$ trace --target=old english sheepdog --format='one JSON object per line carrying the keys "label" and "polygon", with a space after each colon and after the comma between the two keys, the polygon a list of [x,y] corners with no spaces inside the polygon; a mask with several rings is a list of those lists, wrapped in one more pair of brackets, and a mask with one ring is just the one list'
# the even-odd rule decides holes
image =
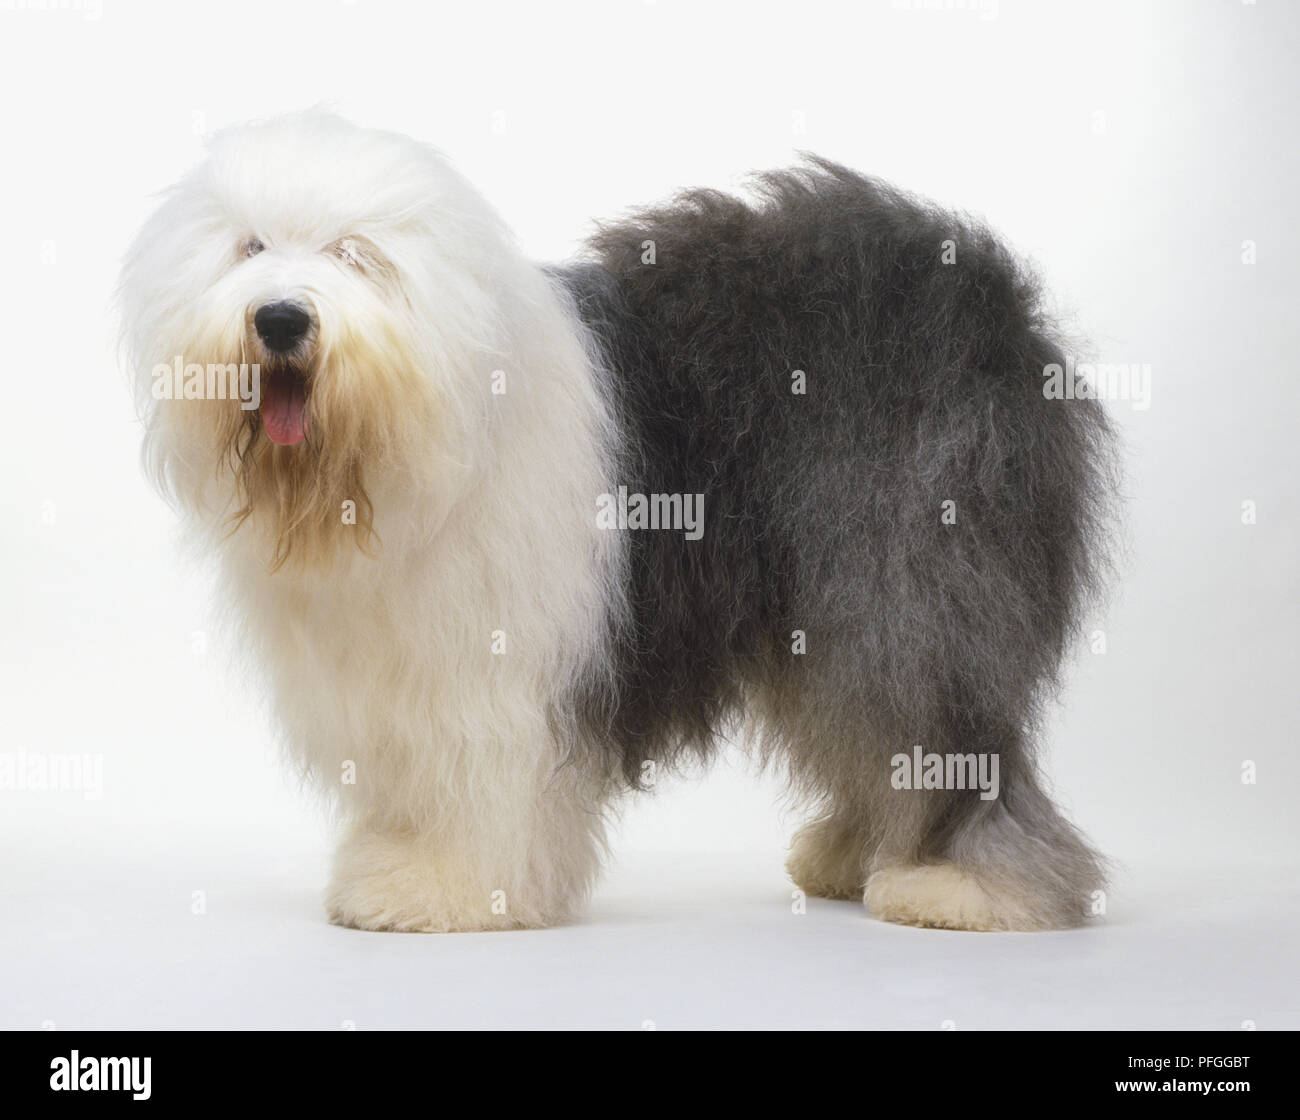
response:
{"label": "old english sheepdog", "polygon": [[734,735],[784,772],[809,821],[794,838],[788,871],[807,894],[860,901],[878,918],[915,925],[978,930],[1041,930],[1079,925],[1102,881],[1102,861],[1046,795],[1034,764],[1034,726],[1103,573],[1114,458],[1110,425],[1095,399],[1049,399],[1043,372],[1065,360],[1029,275],[986,229],[823,159],[758,177],[746,198],[701,189],[598,229],[580,260],[551,268],[527,260],[494,210],[429,146],[314,111],[221,132],[205,161],[167,194],[128,252],[120,287],[124,347],[140,403],[151,475],[184,514],[187,534],[220,561],[225,599],[292,755],[338,807],[343,827],[325,903],[331,921],[370,930],[453,931],[547,926],[570,918],[593,886],[611,804]]}

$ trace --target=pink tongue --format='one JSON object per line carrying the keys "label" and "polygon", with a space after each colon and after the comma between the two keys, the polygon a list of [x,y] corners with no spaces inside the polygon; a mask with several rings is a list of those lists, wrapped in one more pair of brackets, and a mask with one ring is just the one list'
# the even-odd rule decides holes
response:
{"label": "pink tongue", "polygon": [[306,420],[305,409],[305,395],[302,385],[297,379],[272,377],[264,384],[260,409],[264,429],[271,440],[278,445],[291,446],[300,443],[305,437]]}

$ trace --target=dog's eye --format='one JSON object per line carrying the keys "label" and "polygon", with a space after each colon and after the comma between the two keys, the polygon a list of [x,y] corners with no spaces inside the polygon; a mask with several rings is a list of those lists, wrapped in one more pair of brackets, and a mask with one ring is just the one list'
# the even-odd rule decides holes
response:
{"label": "dog's eye", "polygon": [[396,270],[373,242],[363,236],[344,236],[326,245],[322,251],[339,261],[343,266],[354,270],[371,282],[382,285],[397,283]]}
{"label": "dog's eye", "polygon": [[358,266],[362,263],[363,255],[360,245],[353,239],[345,237],[337,241],[330,246],[330,251],[339,259],[350,266]]}
{"label": "dog's eye", "polygon": [[263,242],[256,238],[251,238],[243,243],[242,250],[242,255],[246,257],[252,257],[262,252],[265,248]]}

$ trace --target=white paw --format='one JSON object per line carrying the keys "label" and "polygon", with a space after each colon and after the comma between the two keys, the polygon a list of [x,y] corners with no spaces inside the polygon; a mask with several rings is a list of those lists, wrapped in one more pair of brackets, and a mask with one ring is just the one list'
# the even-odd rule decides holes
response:
{"label": "white paw", "polygon": [[1007,890],[991,888],[951,863],[887,868],[874,872],[867,881],[864,902],[873,915],[883,920],[916,926],[973,931],[1039,930],[1047,927],[1022,897],[1018,898]]}
{"label": "white paw", "polygon": [[495,883],[481,867],[461,861],[409,839],[361,832],[348,838],[339,848],[326,898],[327,913],[332,923],[365,930],[404,932],[457,932],[510,929],[546,924],[535,915],[520,911],[507,886]]}

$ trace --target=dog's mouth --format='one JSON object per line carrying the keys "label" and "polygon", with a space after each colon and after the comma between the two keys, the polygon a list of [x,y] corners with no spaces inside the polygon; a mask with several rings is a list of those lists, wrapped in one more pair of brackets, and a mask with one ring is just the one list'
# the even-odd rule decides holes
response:
{"label": "dog's mouth", "polygon": [[282,446],[294,446],[305,440],[308,420],[307,413],[308,386],[306,377],[301,370],[291,367],[267,371],[261,389],[260,414],[264,430],[273,443]]}

